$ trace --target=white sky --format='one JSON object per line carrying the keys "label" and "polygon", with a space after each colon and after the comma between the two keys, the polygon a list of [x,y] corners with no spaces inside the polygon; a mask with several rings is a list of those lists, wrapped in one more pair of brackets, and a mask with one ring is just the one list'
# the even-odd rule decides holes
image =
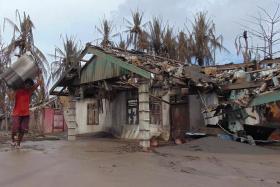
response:
{"label": "white sky", "polygon": [[[73,35],[83,43],[92,41],[98,37],[94,27],[100,23],[100,19],[105,16],[114,21],[118,28],[124,29],[123,17],[129,17],[132,10],[138,9],[145,12],[145,20],[151,19],[154,16],[161,16],[163,20],[174,26],[175,29],[183,28],[186,18],[192,20],[195,13],[200,10],[208,11],[209,14],[213,19],[216,24],[216,28],[217,34],[223,34],[225,46],[231,51],[231,54],[223,54],[219,56],[219,63],[224,63],[232,61],[240,61],[240,58],[237,58],[234,46],[234,38],[243,31],[239,23],[242,23],[241,19],[245,19],[252,15],[256,15],[258,11],[258,6],[262,7],[272,12],[275,10],[276,3],[280,3],[280,0],[102,0],[13,0],[0,0],[0,21],[7,17],[15,21],[15,10],[25,11],[31,16],[36,28],[34,32],[36,45],[46,54],[53,53],[55,46],[61,46],[61,34]],[[3,34],[7,43],[7,37],[11,31],[7,28]]]}

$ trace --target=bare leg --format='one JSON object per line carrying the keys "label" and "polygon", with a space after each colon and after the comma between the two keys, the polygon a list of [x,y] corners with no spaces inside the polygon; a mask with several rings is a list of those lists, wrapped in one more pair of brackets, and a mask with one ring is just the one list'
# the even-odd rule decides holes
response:
{"label": "bare leg", "polygon": [[14,138],[16,137],[19,130],[20,124],[20,118],[16,116],[15,116],[12,118],[13,120],[11,134],[12,143],[16,143],[17,140]]}
{"label": "bare leg", "polygon": [[24,135],[24,131],[20,131],[19,134],[18,138],[18,142],[17,143],[19,147],[23,139]]}
{"label": "bare leg", "polygon": [[23,139],[25,133],[29,132],[28,131],[29,116],[22,116],[20,122],[20,128],[18,138],[18,140],[17,143],[19,147]]}
{"label": "bare leg", "polygon": [[16,141],[15,138],[17,134],[16,132],[12,132],[11,134],[12,142],[14,143]]}

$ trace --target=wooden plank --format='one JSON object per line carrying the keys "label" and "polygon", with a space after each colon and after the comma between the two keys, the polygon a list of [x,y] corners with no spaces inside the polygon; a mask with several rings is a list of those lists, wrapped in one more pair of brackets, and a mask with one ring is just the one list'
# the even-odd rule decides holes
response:
{"label": "wooden plank", "polygon": [[255,82],[245,82],[239,83],[229,84],[222,86],[222,89],[225,90],[236,90],[243,89],[256,88],[261,86],[265,81],[257,81],[259,82],[253,81]]}

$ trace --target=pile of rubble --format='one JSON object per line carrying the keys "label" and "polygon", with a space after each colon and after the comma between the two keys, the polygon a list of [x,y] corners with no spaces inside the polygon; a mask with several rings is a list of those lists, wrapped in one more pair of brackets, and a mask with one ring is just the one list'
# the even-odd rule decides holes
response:
{"label": "pile of rubble", "polygon": [[[228,64],[209,67],[202,67],[184,63],[162,57],[155,56],[144,53],[133,51],[127,51],[114,48],[108,49],[99,49],[138,67],[152,73],[151,82],[153,86],[157,86],[164,89],[169,90],[179,87],[188,94],[195,94],[199,95],[202,105],[202,111],[206,125],[214,125],[219,126],[227,133],[236,138],[242,138],[246,140],[266,141],[273,132],[280,127],[280,85],[279,81],[280,73],[280,59],[270,60],[240,64]],[[124,82],[131,84],[133,83],[132,78],[127,78]],[[273,137],[279,137],[274,135]]]}
{"label": "pile of rubble", "polygon": [[[217,90],[215,92],[217,99],[220,102],[210,105],[204,104],[203,112],[207,114],[207,119],[216,118],[220,119],[218,125],[226,131],[227,133],[236,138],[243,138],[247,140],[254,140],[258,142],[263,142],[268,140],[273,132],[280,127],[280,118],[278,117],[280,114],[280,107],[279,103],[280,97],[280,86],[279,82],[280,68],[280,60],[277,59],[273,61],[270,60],[268,65],[263,61],[248,68],[245,64],[236,65],[236,68],[232,65],[227,65],[231,67],[226,69],[226,65],[206,68],[204,68],[204,73],[208,75],[215,82]],[[274,135],[273,137],[278,137]]]}

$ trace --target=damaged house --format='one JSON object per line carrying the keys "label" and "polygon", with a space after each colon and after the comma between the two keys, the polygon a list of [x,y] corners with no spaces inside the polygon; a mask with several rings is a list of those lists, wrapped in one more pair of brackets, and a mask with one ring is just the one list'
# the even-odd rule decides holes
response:
{"label": "damaged house", "polygon": [[101,48],[87,44],[80,57],[78,66],[70,68],[57,82],[50,91],[52,95],[68,96],[72,97],[70,107],[64,110],[64,115],[68,128],[68,139],[74,139],[77,134],[100,132],[108,132],[119,138],[139,140],[142,147],[149,147],[151,138],[159,138],[166,140],[183,140],[188,132],[205,132],[205,127],[212,127],[221,129],[227,134],[234,138],[254,144],[261,141],[266,141],[273,132],[277,131],[280,118],[274,117],[274,121],[270,116],[280,116],[279,102],[279,72],[278,61],[262,61],[258,63],[230,64],[207,67],[201,67],[194,65],[181,63],[177,61],[140,52],[123,50],[116,48]]}
{"label": "damaged house", "polygon": [[68,70],[57,82],[51,90],[51,95],[61,95],[72,96],[73,100],[70,109],[65,110],[65,119],[69,121],[67,125],[69,138],[73,139],[76,134],[99,132],[103,131],[112,133],[116,137],[128,139],[135,139],[140,140],[140,144],[145,147],[149,147],[151,138],[156,137],[160,137],[165,140],[174,139],[183,139],[186,132],[197,129],[204,126],[203,117],[201,111],[201,99],[198,94],[199,90],[214,90],[213,82],[207,75],[200,73],[199,68],[200,67],[185,65],[180,62],[139,52],[131,51],[126,51],[114,48],[106,49],[87,44],[80,57],[79,67],[74,67]]}

